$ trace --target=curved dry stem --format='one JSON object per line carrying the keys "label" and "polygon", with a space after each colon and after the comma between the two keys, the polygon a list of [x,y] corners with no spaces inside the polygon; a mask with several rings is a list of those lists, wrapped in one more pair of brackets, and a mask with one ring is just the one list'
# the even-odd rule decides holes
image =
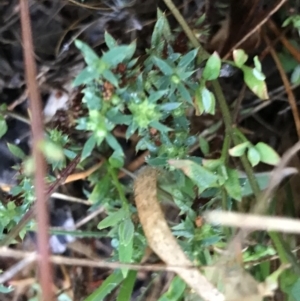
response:
{"label": "curved dry stem", "polygon": [[225,297],[203,276],[197,268],[193,267],[192,262],[188,259],[172,234],[166,221],[157,197],[157,170],[148,167],[143,169],[135,181],[134,186],[136,206],[138,211],[139,218],[149,245],[154,252],[168,265],[174,265],[188,267],[185,269],[175,269],[174,271],[204,300],[209,301],[224,301]]}

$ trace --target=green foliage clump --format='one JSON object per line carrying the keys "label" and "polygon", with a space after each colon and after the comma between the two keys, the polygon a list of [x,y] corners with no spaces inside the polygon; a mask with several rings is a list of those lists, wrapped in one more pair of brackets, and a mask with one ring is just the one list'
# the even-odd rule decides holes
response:
{"label": "green foliage clump", "polygon": [[[196,220],[206,208],[233,209],[242,198],[255,192],[247,177],[228,164],[229,156],[236,157],[246,156],[253,168],[260,162],[276,166],[280,158],[272,148],[261,142],[254,145],[237,129],[231,129],[238,142],[231,148],[228,138],[230,133],[226,133],[221,157],[213,159],[205,159],[204,156],[209,153],[209,143],[207,137],[219,128],[215,126],[197,135],[190,135],[189,111],[197,115],[208,114],[214,115],[216,111],[215,93],[211,92],[210,83],[218,78],[223,63],[217,53],[210,55],[199,79],[197,73],[197,61],[198,49],[193,49],[184,54],[175,52],[172,45],[174,38],[164,15],[158,10],[158,17],[151,39],[151,48],[147,49],[145,57],[135,58],[136,43],[121,45],[109,34],[105,32],[105,41],[108,49],[100,56],[86,44],[78,40],[74,43],[83,55],[86,65],[74,81],[74,86],[83,87],[82,105],[88,113],[76,120],[76,129],[88,137],[84,143],[81,153],[82,162],[88,161],[90,157],[100,153],[105,149],[110,149],[110,155],[99,170],[88,178],[93,191],[85,191],[94,208],[99,205],[104,206],[107,216],[97,225],[102,234],[112,238],[111,243],[115,251],[111,259],[126,263],[140,262],[147,243],[140,225],[133,221],[133,217],[136,213],[136,208],[127,197],[129,189],[119,182],[117,173],[125,164],[123,148],[112,132],[120,124],[127,127],[125,136],[128,140],[132,135],[137,134],[140,138],[136,146],[136,151],[148,150],[147,164],[165,169],[167,177],[161,181],[160,186],[163,197],[167,202],[172,202],[179,211],[180,220],[178,224],[172,226],[172,233],[178,238],[183,249],[196,264],[203,265],[211,264],[213,260],[208,247],[224,248],[224,239],[228,239],[231,233],[222,227],[209,225],[197,226]],[[53,169],[61,170],[66,164],[66,158],[73,159],[79,151],[70,138],[57,130],[50,130],[45,140],[40,146]],[[117,300],[129,300],[137,274],[125,268],[113,272],[87,300],[103,300],[114,288],[121,286]],[[241,50],[235,50],[233,62],[227,62],[243,72],[245,82],[252,92],[264,100],[268,96],[264,77],[259,60],[254,57],[254,68],[244,65],[249,57]],[[23,177],[21,184],[13,189],[14,196],[21,193],[25,200],[24,207],[17,208],[12,204],[0,205],[1,233],[17,223],[20,215],[17,211],[25,212],[33,201],[32,188],[30,177]],[[187,292],[185,283],[175,276],[169,290],[158,300],[182,300],[182,296]],[[260,251],[247,252],[247,258],[255,261],[274,250],[261,245]],[[260,189],[266,188],[270,174],[253,174]],[[204,157],[194,157],[189,154],[194,146],[200,147]],[[204,206],[196,208],[192,205],[195,198],[208,200]],[[0,116],[0,137],[6,132],[5,119]],[[25,155],[12,146],[10,151],[25,160]]]}

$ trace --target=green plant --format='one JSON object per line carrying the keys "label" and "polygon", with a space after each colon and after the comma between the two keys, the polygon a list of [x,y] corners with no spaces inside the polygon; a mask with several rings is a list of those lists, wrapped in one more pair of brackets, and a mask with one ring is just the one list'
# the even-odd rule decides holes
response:
{"label": "green plant", "polygon": [[[167,180],[161,181],[160,186],[166,202],[172,202],[179,211],[180,221],[171,227],[173,235],[177,237],[186,254],[198,265],[209,265],[214,261],[207,247],[222,248],[230,233],[225,229],[206,224],[199,228],[195,222],[204,210],[208,207],[230,209],[244,197],[250,194],[256,194],[267,186],[269,174],[256,174],[249,166],[247,178],[229,164],[229,156],[240,157],[247,155],[245,166],[250,163],[253,168],[260,162],[276,166],[280,159],[277,153],[262,141],[254,145],[237,129],[232,129],[227,117],[223,117],[226,128],[222,154],[217,159],[205,159],[205,155],[209,153],[209,144],[204,135],[190,135],[190,122],[187,112],[195,110],[196,115],[209,114],[214,115],[217,108],[216,99],[219,95],[215,80],[219,77],[222,61],[216,52],[209,56],[200,79],[196,74],[199,48],[195,48],[185,53],[176,53],[172,47],[173,37],[166,18],[162,12],[158,11],[158,16],[151,40],[151,47],[146,52],[146,56],[142,58],[135,58],[136,43],[121,45],[109,34],[105,32],[105,41],[108,49],[100,56],[86,44],[78,40],[74,43],[83,55],[86,65],[74,81],[74,85],[83,87],[82,106],[87,110],[87,114],[76,121],[76,129],[87,136],[81,152],[81,165],[101,157],[104,163],[99,171],[89,177],[92,191],[84,191],[95,207],[102,204],[107,215],[98,225],[99,231],[105,231],[106,236],[110,237],[114,251],[111,260],[126,263],[137,263],[142,259],[147,243],[140,224],[132,221],[137,209],[127,197],[128,188],[121,184],[117,176],[119,169],[124,167],[124,150],[112,132],[116,127],[123,124],[127,127],[126,138],[130,139],[134,133],[140,136],[135,151],[146,150],[150,152],[146,160],[147,164],[165,170]],[[66,164],[66,158],[73,159],[80,150],[68,136],[55,129],[49,131],[47,137],[40,146],[53,170],[62,170]],[[2,204],[0,210],[2,236],[4,229],[10,230],[33,202],[32,188],[30,174],[31,167],[28,163],[28,173],[12,191],[13,195],[21,194],[24,198],[24,204],[18,208],[12,203]],[[138,273],[125,268],[113,272],[86,300],[102,300],[113,290],[119,286],[118,300],[129,300]],[[239,68],[243,72],[245,84],[260,98],[265,100],[268,96],[265,81],[258,58],[254,57],[254,68],[245,65],[248,57],[243,50],[235,50],[232,62],[227,62]],[[169,289],[159,300],[180,300],[190,292],[179,278],[175,277]],[[252,254],[247,254],[251,260],[258,260],[271,252],[265,245],[259,244]],[[199,144],[204,157],[192,157],[190,151],[195,144]],[[192,206],[196,197],[210,200],[204,206],[196,208]],[[9,146],[12,153],[24,161],[25,155],[16,146]],[[5,118],[0,116],[0,136],[4,135],[6,128]],[[236,145],[230,149],[231,137]],[[226,110],[226,101],[219,104]],[[110,153],[105,159],[103,153]],[[49,182],[54,179],[49,174]],[[215,91],[211,92],[211,85]]]}

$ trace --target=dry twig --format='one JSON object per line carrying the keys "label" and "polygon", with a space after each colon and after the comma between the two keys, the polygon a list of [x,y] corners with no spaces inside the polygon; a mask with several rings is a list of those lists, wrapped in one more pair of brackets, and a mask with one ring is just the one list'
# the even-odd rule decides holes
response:
{"label": "dry twig", "polygon": [[268,37],[264,34],[264,38],[266,42],[270,47],[270,53],[272,56],[273,60],[274,60],[281,77],[288,97],[289,103],[291,107],[297,132],[298,137],[300,140],[300,118],[295,97],[292,90],[289,80],[285,72],[276,52],[272,46],[270,41]]}
{"label": "dry twig", "polygon": [[266,17],[262,20],[251,30],[239,41],[232,47],[232,49],[222,58],[227,60],[230,55],[232,50],[236,49],[241,45],[250,37],[262,27],[270,18],[275,12],[279,10],[282,5],[286,2],[286,0],[282,0],[278,2],[278,3],[269,13]]}
{"label": "dry twig", "polygon": [[248,214],[234,212],[214,211],[209,211],[204,213],[204,217],[207,222],[214,224],[220,224],[224,226],[236,227],[244,229],[273,231],[289,233],[295,233],[300,234],[300,220],[296,219],[281,217],[276,217]]}
{"label": "dry twig", "polygon": [[[154,252],[168,265],[171,265],[175,263],[181,266],[193,266],[190,260],[186,256],[177,242],[168,226],[157,198],[157,170],[150,168],[145,168],[137,178],[134,185],[136,206],[138,211],[139,218],[149,245]],[[177,273],[203,300],[210,301],[224,301],[225,297],[203,276],[197,268],[190,268],[189,270],[175,269],[172,270]]]}
{"label": "dry twig", "polygon": [[38,248],[40,255],[38,262],[39,272],[39,278],[42,291],[42,298],[46,301],[52,301],[52,268],[49,259],[49,238],[48,233],[49,221],[47,203],[46,204],[47,196],[45,195],[46,187],[45,181],[46,169],[46,163],[42,152],[39,148],[39,144],[44,138],[42,114],[42,108],[38,85],[36,78],[36,66],[34,58],[33,42],[31,29],[31,25],[28,1],[24,0],[20,0],[20,8],[22,35],[23,47],[25,66],[26,78],[29,95],[29,101],[32,118],[32,125],[33,147],[32,151],[36,168],[34,181],[36,198],[36,217],[39,230],[37,234]]}

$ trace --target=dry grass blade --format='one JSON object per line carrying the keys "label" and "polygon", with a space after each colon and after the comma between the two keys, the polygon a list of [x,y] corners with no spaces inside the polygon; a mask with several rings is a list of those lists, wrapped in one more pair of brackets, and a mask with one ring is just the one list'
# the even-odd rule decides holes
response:
{"label": "dry grass blade", "polygon": [[10,268],[10,269],[1,274],[0,278],[0,282],[1,284],[6,282],[12,278],[18,273],[24,269],[30,264],[37,259],[37,254],[35,253],[31,253],[23,259],[11,267]]}
{"label": "dry grass blade", "polygon": [[[183,271],[191,268],[188,267],[184,267],[177,265],[168,266],[164,265],[154,264],[128,264],[117,262],[111,262],[100,259],[102,258],[97,258],[97,260],[86,259],[80,258],[74,258],[63,256],[51,256],[50,260],[52,263],[60,265],[61,264],[71,266],[79,266],[97,268],[102,268],[115,269],[126,268],[131,270],[150,271],[162,271],[175,272],[179,273],[180,269]],[[36,254],[35,252],[25,252],[4,247],[0,247],[0,258],[10,258],[21,259]]]}
{"label": "dry grass blade", "polygon": [[[172,234],[168,226],[157,198],[157,170],[150,168],[145,168],[137,178],[134,185],[135,197],[139,218],[149,245],[154,252],[168,265],[174,265],[174,263],[180,266],[193,267],[192,263],[186,256]],[[218,301],[225,300],[224,296],[203,276],[197,268],[190,268],[185,270],[179,269],[173,269],[203,300],[210,301]]]}
{"label": "dry grass blade", "polygon": [[207,222],[215,224],[220,224],[224,226],[237,227],[245,229],[256,230],[261,230],[282,232],[289,233],[295,233],[300,234],[300,220],[296,219],[280,217],[276,217],[264,216],[249,214],[245,214],[233,212],[212,211],[204,213],[204,216]]}
{"label": "dry grass blade", "polygon": [[37,71],[36,64],[34,58],[34,49],[29,7],[28,1],[24,0],[20,0],[20,15],[22,34],[23,49],[25,68],[26,79],[29,95],[29,103],[32,116],[32,122],[31,127],[33,140],[32,149],[35,167],[34,183],[35,189],[36,202],[35,206],[36,210],[36,219],[39,230],[37,234],[37,241],[39,253],[42,257],[38,260],[39,280],[42,291],[42,297],[44,301],[52,300],[52,267],[49,261],[49,238],[48,234],[49,220],[47,209],[47,201],[45,177],[46,173],[46,164],[44,156],[38,146],[44,138],[42,114],[42,104],[38,84],[36,79]]}

